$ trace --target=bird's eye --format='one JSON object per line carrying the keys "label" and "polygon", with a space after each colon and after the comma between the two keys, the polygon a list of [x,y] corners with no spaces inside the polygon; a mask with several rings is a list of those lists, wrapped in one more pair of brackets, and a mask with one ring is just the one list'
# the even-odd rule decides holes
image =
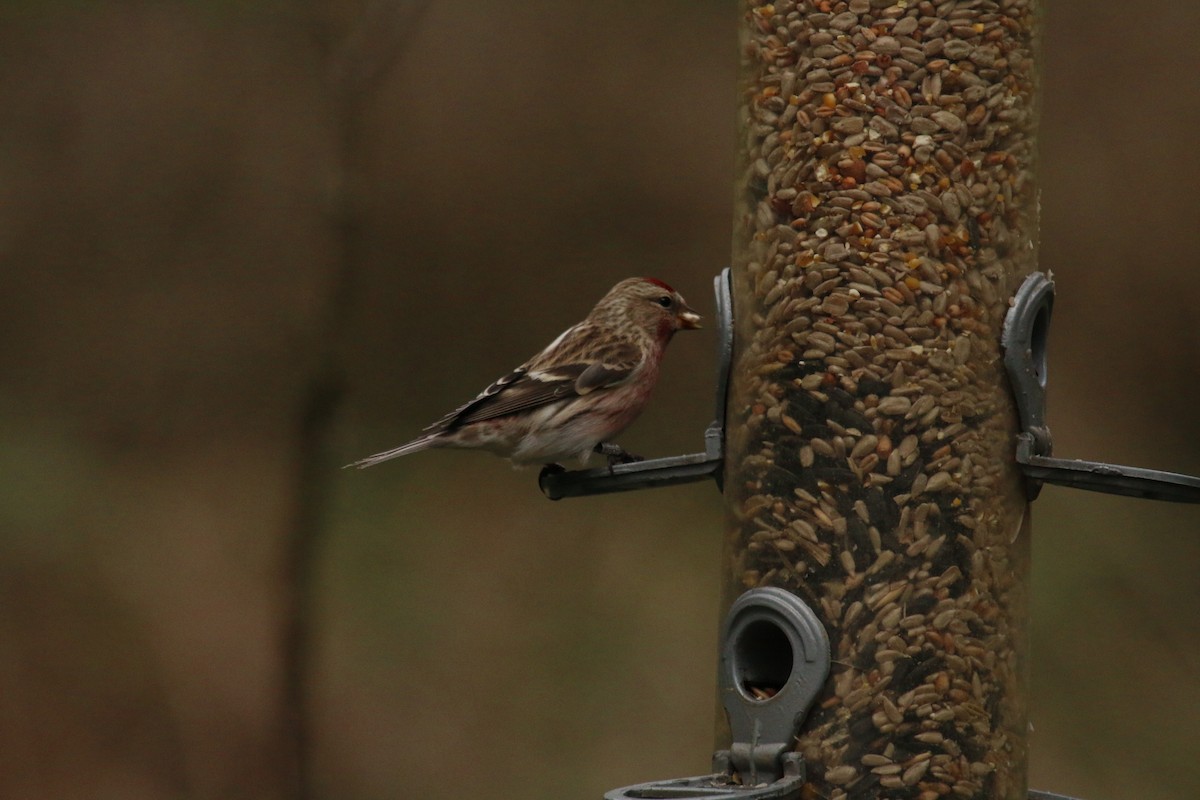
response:
{"label": "bird's eye", "polygon": [[670,308],[672,304],[672,297],[663,295],[655,300],[656,303],[664,308]]}

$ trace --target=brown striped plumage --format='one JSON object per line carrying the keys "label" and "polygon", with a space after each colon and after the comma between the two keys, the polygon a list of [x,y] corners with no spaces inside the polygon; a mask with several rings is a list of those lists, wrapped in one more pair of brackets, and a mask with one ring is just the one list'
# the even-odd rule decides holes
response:
{"label": "brown striped plumage", "polygon": [[361,460],[350,465],[363,468],[407,454],[434,447],[479,448],[510,458],[515,464],[548,463],[575,457],[585,460],[598,444],[610,442],[635,419],[644,407],[657,380],[662,354],[676,330],[698,327],[699,317],[676,291],[657,279],[631,278],[618,283],[597,304],[586,319],[565,331],[544,350],[488,387],[475,398],[428,427],[421,436],[404,445]]}

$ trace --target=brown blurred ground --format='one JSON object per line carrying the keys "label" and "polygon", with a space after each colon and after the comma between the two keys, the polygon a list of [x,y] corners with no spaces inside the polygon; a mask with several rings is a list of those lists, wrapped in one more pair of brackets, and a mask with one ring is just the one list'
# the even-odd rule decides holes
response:
{"label": "brown blurred ground", "polygon": [[[659,274],[710,311],[710,279],[728,257],[734,136],[734,3],[566,4],[528,1],[507,7],[432,3],[397,57],[343,103],[325,76],[363,4],[245,7],[220,3],[5,3],[0,23],[0,794],[3,798],[285,797],[281,699],[285,558],[301,513],[318,530],[314,609],[312,776],[321,798],[596,797],[612,785],[704,771],[712,741],[720,498],[710,485],[550,504],[537,493],[535,477],[484,456],[432,452],[364,473],[338,472],[338,464],[398,442],[546,342],[620,276]],[[1057,453],[1200,473],[1196,240],[1200,53],[1193,46],[1200,6],[1157,0],[1135,3],[1062,0],[1048,4],[1042,139],[1042,263],[1059,281],[1051,348],[1051,421]],[[1098,800],[1200,797],[1199,511],[1049,488],[1036,506],[1033,784]],[[695,449],[711,413],[711,331],[675,343],[657,401],[627,441],[651,455]],[[327,447],[304,421],[323,385],[346,388]],[[327,462],[314,482],[297,461],[311,451]]]}

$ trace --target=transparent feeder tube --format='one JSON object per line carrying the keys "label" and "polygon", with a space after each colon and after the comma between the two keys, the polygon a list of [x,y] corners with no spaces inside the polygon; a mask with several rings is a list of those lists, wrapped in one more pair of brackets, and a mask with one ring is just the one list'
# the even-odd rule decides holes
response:
{"label": "transparent feeder tube", "polygon": [[831,637],[833,668],[796,745],[807,763],[812,798],[1022,798],[1026,793],[1029,549],[1028,507],[1013,456],[1017,420],[998,349],[1008,299],[1036,264],[1037,204],[1034,178],[1037,4],[1031,0],[947,0],[942,3],[877,0],[743,3],[739,119],[741,146],[733,263],[737,340],[726,425],[726,606],[748,587],[777,586],[798,594],[815,610]]}

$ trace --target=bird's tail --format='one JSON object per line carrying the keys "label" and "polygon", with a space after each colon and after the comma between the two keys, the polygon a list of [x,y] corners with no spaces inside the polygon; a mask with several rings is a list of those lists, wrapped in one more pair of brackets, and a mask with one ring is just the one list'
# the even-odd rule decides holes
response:
{"label": "bird's tail", "polygon": [[343,468],[353,468],[364,469],[392,459],[433,447],[436,443],[434,435],[426,435],[395,448],[372,455],[347,465]]}

